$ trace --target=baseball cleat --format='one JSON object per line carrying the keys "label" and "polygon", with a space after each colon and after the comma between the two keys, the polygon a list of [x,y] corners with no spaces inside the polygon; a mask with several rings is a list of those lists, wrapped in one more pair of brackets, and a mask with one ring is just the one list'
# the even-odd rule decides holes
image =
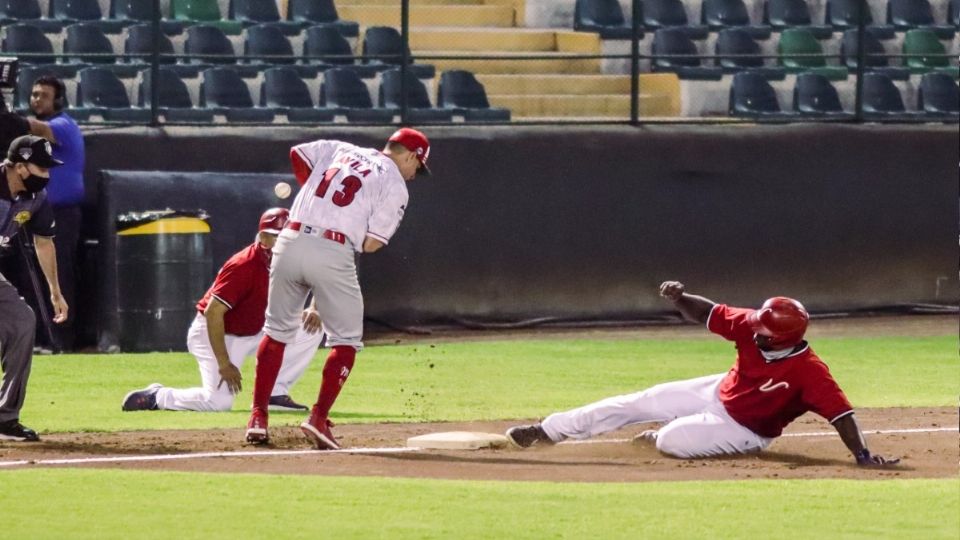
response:
{"label": "baseball cleat", "polygon": [[306,411],[310,408],[296,402],[288,395],[270,396],[268,410],[273,411],[295,411],[297,410]]}
{"label": "baseball cleat", "polygon": [[317,450],[339,450],[341,447],[332,434],[330,429],[333,425],[327,418],[314,419],[312,414],[309,420],[300,425],[301,431],[305,436],[313,445]]}
{"label": "baseball cleat", "polygon": [[642,432],[633,437],[632,443],[638,445],[655,445],[657,440],[658,430],[649,429]]}
{"label": "baseball cleat", "polygon": [[124,398],[122,404],[122,411],[128,411],[153,410],[157,409],[156,394],[162,385],[158,383],[154,383],[145,388],[129,392]]}
{"label": "baseball cleat", "polygon": [[245,437],[246,442],[251,444],[260,445],[266,444],[269,442],[267,414],[258,409],[254,409],[248,422]]}
{"label": "baseball cleat", "polygon": [[528,448],[539,443],[546,444],[554,444],[539,423],[532,425],[524,425],[512,427],[506,431],[505,435],[510,443],[519,448]]}
{"label": "baseball cleat", "polygon": [[19,441],[24,441],[31,442],[41,440],[36,432],[20,424],[18,419],[12,420],[0,423],[0,440]]}

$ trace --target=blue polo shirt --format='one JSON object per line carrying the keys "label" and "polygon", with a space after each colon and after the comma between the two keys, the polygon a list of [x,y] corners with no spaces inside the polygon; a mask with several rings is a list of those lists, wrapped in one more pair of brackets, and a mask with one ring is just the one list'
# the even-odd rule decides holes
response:
{"label": "blue polo shirt", "polygon": [[57,142],[53,144],[53,157],[62,161],[63,165],[50,169],[50,181],[46,188],[48,201],[54,206],[70,206],[82,204],[84,197],[84,189],[83,176],[85,157],[84,143],[81,131],[75,121],[65,113],[61,112],[46,120]]}

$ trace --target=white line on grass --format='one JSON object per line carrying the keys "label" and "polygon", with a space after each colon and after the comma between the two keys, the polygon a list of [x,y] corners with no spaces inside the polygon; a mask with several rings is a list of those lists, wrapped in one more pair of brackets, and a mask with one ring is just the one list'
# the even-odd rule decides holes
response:
{"label": "white line on grass", "polygon": [[[381,454],[418,452],[424,449],[417,447],[386,447],[384,448],[351,448],[329,451],[307,450],[276,450],[166,454],[135,456],[109,456],[88,458],[0,461],[0,469],[27,465],[73,465],[103,463],[143,462],[195,459],[220,458],[293,456],[297,455],[324,454]],[[960,427],[948,427],[946,428],[922,428],[875,430],[866,431],[867,434],[930,433],[935,432],[960,431]],[[602,439],[598,440],[566,441],[559,444],[607,444],[628,442],[632,439]],[[821,437],[835,435],[835,432],[784,433],[783,437]]]}

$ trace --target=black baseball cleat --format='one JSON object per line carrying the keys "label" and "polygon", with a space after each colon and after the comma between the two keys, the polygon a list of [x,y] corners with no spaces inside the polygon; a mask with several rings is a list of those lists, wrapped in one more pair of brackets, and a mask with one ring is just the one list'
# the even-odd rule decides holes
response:
{"label": "black baseball cleat", "polygon": [[516,426],[507,430],[505,434],[509,442],[515,446],[521,448],[528,448],[537,444],[554,444],[542,428],[540,424],[527,425]]}
{"label": "black baseball cleat", "polygon": [[309,410],[309,407],[296,402],[288,395],[270,396],[268,410],[273,411],[293,411],[300,410],[304,411]]}
{"label": "black baseball cleat", "polygon": [[0,440],[21,441],[27,441],[31,442],[40,440],[38,434],[34,431],[24,426],[16,419],[0,423]]}
{"label": "black baseball cleat", "polygon": [[162,385],[158,383],[154,383],[142,389],[129,392],[124,398],[122,405],[122,411],[128,411],[155,410],[158,408],[156,398],[156,394]]}

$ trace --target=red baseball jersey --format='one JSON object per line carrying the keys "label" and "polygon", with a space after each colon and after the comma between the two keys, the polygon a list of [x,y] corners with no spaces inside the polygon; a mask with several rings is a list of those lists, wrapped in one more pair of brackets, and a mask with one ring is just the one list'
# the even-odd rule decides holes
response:
{"label": "red baseball jersey", "polygon": [[260,332],[265,322],[269,277],[270,254],[255,242],[232,256],[219,271],[213,284],[196,306],[199,312],[203,314],[211,299],[215,298],[225,304],[229,309],[225,315],[225,330],[227,334],[239,336],[251,336]]}
{"label": "red baseball jersey", "polygon": [[754,341],[754,333],[747,321],[747,316],[755,310],[716,305],[708,317],[707,326],[710,331],[734,342],[738,352],[736,361],[721,383],[719,389],[719,398],[732,418],[759,435],[771,438],[780,436],[784,427],[807,411],[813,411],[831,422],[853,411],[852,406],[830,373],[828,368],[806,344],[798,351],[783,359],[766,361]]}

